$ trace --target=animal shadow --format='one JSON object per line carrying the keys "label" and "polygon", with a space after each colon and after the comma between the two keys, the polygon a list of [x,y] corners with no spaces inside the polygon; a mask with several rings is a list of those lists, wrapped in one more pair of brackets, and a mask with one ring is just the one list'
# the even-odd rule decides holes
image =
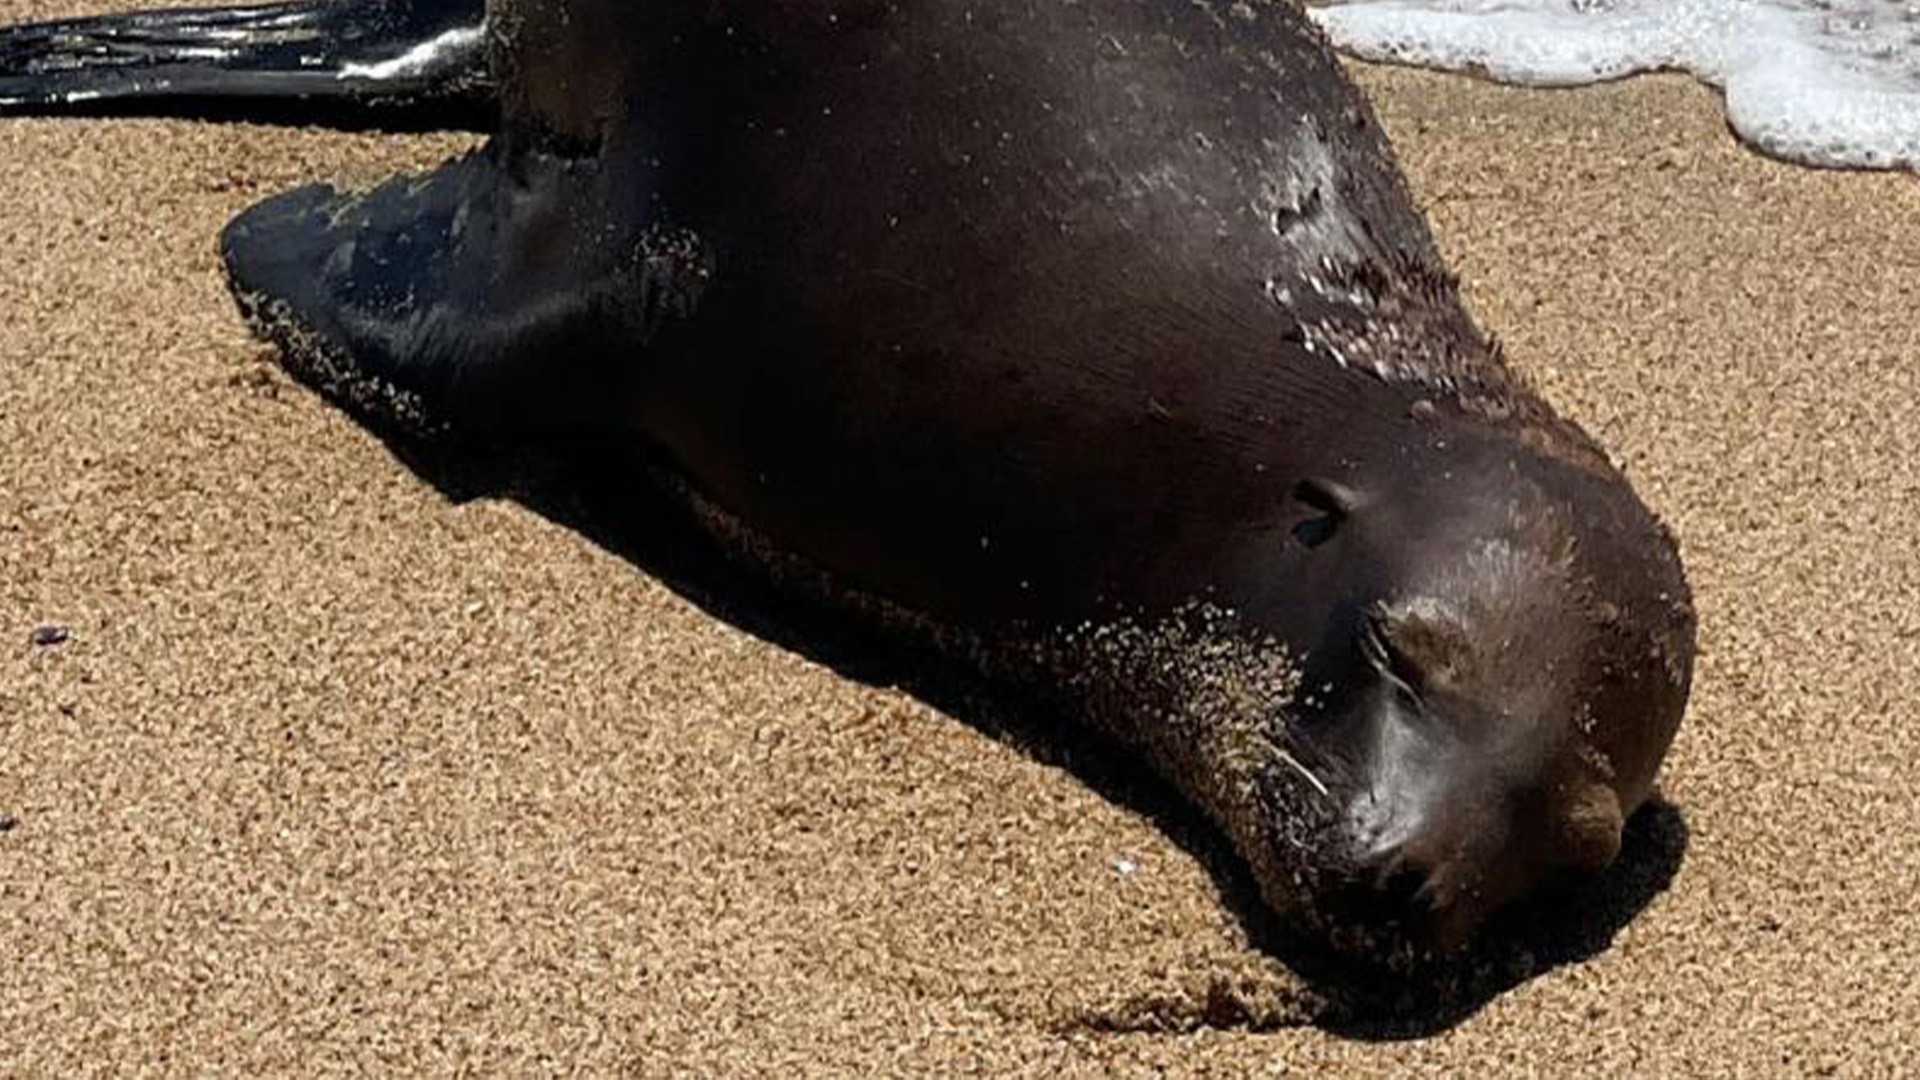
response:
{"label": "animal shadow", "polygon": [[[864,684],[897,687],[1044,764],[1065,770],[1109,800],[1142,815],[1206,868],[1249,941],[1301,976],[1321,1003],[1313,1023],[1332,1034],[1365,1041],[1405,1040],[1439,1034],[1469,1018],[1500,994],[1560,966],[1581,962],[1607,949],[1619,931],[1671,885],[1685,856],[1690,832],[1681,809],[1657,796],[1628,822],[1620,858],[1604,874],[1555,882],[1534,900],[1499,915],[1462,956],[1409,968],[1373,969],[1329,952],[1287,929],[1265,904],[1247,868],[1221,833],[1136,758],[945,661],[815,606],[797,603],[717,549],[680,500],[641,478],[667,463],[625,440],[576,436],[562,442],[473,445],[455,440],[421,441],[368,424],[397,458],[456,504],[479,498],[507,498],[613,552],[710,615]],[[1258,1027],[1254,1017],[1209,1014],[1201,1022],[1215,1027]]]}

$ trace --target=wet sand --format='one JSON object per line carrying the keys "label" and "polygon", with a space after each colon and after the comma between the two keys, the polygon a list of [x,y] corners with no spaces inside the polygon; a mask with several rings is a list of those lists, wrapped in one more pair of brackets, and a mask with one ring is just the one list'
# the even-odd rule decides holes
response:
{"label": "wet sand", "polygon": [[[473,141],[151,121],[0,123],[0,806],[0,1075],[616,1072],[1250,1073],[1335,1066],[1360,1072],[1895,1075],[1920,1031],[1916,706],[1920,669],[1920,186],[1912,177],[1814,172],[1755,157],[1726,134],[1710,92],[1673,77],[1572,92],[1516,91],[1425,73],[1358,67],[1476,311],[1556,404],[1594,430],[1681,537],[1703,620],[1695,701],[1665,775],[1665,809],[1577,933],[1510,949],[1518,981],[1472,1008],[1388,1026],[1330,1018],[1262,935],[1220,841],[1124,763],[1068,750],[1049,729],[910,691],[912,671],[858,671],[782,613],[722,600],[546,506],[555,466],[538,460],[503,493],[407,461],[279,373],[227,300],[213,247],[220,224],[251,201],[308,178],[354,182],[433,163]],[[81,8],[51,0],[0,0],[0,22]],[[72,628],[64,645],[29,644],[44,623]]]}

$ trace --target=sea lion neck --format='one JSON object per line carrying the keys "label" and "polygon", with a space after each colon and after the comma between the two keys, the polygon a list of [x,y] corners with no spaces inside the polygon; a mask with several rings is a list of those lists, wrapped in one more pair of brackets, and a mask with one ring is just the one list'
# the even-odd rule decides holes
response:
{"label": "sea lion neck", "polygon": [[[638,14],[626,0],[488,0],[487,25],[492,82],[499,87],[503,134],[538,149],[586,157],[606,140],[640,127],[657,137],[660,123],[676,117],[723,116],[743,80],[804,79],[810,70],[859,65],[862,54],[877,45],[861,41],[859,30],[901,20],[901,5],[862,0],[831,0],[816,4],[678,0],[651,4]],[[710,138],[723,135],[725,128],[708,131]]]}

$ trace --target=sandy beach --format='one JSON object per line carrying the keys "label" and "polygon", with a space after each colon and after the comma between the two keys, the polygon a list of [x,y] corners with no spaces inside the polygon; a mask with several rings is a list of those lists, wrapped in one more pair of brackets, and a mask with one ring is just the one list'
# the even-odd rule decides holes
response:
{"label": "sandy beach", "polygon": [[[1224,845],[1162,789],[1104,756],[1063,746],[1047,730],[913,692],[913,679],[813,640],[781,613],[706,595],[703,574],[570,523],[554,459],[518,459],[477,479],[409,461],[281,374],[227,298],[213,243],[224,220],[258,198],[308,179],[360,182],[437,162],[475,140],[157,121],[0,121],[0,1040],[0,1075],[667,1074],[1279,1075],[1336,1067],[1349,1073],[1890,1076],[1911,1068],[1920,1015],[1920,360],[1920,184],[1913,176],[1819,172],[1759,158],[1732,139],[1710,91],[1674,76],[1561,93],[1505,89],[1455,77],[1356,65],[1476,313],[1557,406],[1596,433],[1680,537],[1702,618],[1693,706],[1664,774],[1664,799],[1577,930],[1547,929],[1505,953],[1515,975],[1468,1009],[1384,1026],[1335,1017],[1263,937]],[[60,0],[0,0],[0,24],[89,8]],[[29,642],[46,625],[71,629],[62,645]]]}

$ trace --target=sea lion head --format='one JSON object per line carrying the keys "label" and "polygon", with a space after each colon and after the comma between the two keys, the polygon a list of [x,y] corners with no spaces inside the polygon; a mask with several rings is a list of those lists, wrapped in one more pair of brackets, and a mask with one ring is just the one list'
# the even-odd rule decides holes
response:
{"label": "sea lion head", "polygon": [[1380,952],[1385,938],[1426,955],[1465,943],[1489,915],[1566,872],[1604,870],[1620,851],[1624,821],[1648,798],[1687,699],[1695,637],[1689,595],[1672,539],[1609,464],[1484,431],[1434,439],[1395,467],[1304,481],[1294,493],[1304,512],[1292,532],[1336,583],[1326,638],[1308,655],[1293,752],[1324,791],[1307,907],[1331,938]]}

